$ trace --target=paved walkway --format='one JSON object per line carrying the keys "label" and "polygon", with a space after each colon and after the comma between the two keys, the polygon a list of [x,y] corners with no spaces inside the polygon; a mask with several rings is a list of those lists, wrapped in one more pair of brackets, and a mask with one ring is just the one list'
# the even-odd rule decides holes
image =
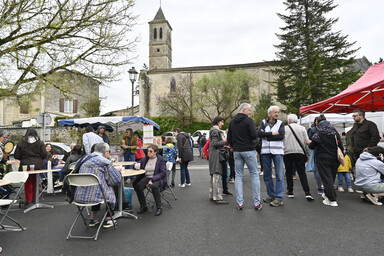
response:
{"label": "paved walkway", "polygon": [[[142,214],[138,220],[126,219],[118,219],[118,226],[116,230],[111,229],[101,230],[98,241],[86,240],[65,239],[76,210],[75,206],[66,203],[62,194],[45,196],[43,202],[55,205],[54,209],[40,209],[24,214],[22,210],[15,208],[12,212],[12,216],[21,221],[28,229],[22,232],[0,232],[0,246],[3,250],[0,255],[160,255],[364,255],[381,255],[384,248],[381,238],[383,237],[383,206],[377,206],[361,201],[358,194],[338,193],[339,207],[324,206],[320,196],[315,195],[315,182],[312,174],[309,174],[309,181],[315,197],[315,201],[309,202],[305,199],[299,180],[295,181],[295,199],[284,198],[284,206],[275,208],[265,204],[262,211],[255,211],[252,204],[251,185],[248,170],[244,180],[245,209],[239,212],[235,207],[235,197],[227,197],[230,205],[216,205],[208,200],[208,162],[196,157],[190,168],[192,186],[188,188],[175,188],[178,200],[172,201],[173,209],[164,208],[162,216],[155,217],[153,212]],[[261,181],[261,195],[266,196],[264,181]],[[133,198],[134,210],[138,209],[137,199],[135,194]],[[230,184],[230,190],[234,193],[234,185]],[[84,230],[82,225],[79,230]],[[179,179],[179,173],[175,176]]]}

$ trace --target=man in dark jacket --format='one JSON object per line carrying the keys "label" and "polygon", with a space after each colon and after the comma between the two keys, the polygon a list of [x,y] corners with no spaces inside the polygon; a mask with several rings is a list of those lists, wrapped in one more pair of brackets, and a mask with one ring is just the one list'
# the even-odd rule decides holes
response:
{"label": "man in dark jacket", "polygon": [[358,159],[363,150],[369,147],[377,146],[378,142],[380,141],[380,137],[378,129],[375,123],[366,119],[365,118],[365,113],[362,109],[358,109],[353,111],[353,116],[355,123],[351,130],[351,146],[353,150],[356,161]]}
{"label": "man in dark jacket", "polygon": [[174,128],[173,131],[175,137],[176,135],[177,142],[178,158],[179,158],[181,178],[181,182],[179,185],[179,187],[191,186],[190,175],[189,176],[188,163],[193,160],[193,152],[190,143],[190,136],[186,133],[182,132],[181,133],[179,128]]}
{"label": "man in dark jacket", "polygon": [[257,137],[256,128],[254,122],[249,116],[251,113],[251,105],[247,103],[240,104],[240,110],[230,122],[228,132],[228,143],[233,147],[235,162],[235,186],[237,207],[240,211],[243,207],[243,188],[244,164],[246,164],[250,172],[252,183],[253,198],[255,210],[261,210],[262,206],[260,200],[260,181],[257,166],[257,162],[255,146],[255,141]]}

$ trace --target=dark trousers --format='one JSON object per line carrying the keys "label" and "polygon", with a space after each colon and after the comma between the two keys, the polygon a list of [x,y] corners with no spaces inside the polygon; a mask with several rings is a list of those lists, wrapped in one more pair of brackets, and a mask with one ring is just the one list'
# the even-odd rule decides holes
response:
{"label": "dark trousers", "polygon": [[228,169],[227,162],[225,161],[221,162],[220,162],[222,166],[222,180],[223,192],[228,192],[228,184],[227,180],[228,176],[228,171],[227,167]]}
{"label": "dark trousers", "polygon": [[[111,217],[109,213],[108,212],[107,216],[112,218],[114,214],[114,209],[112,204],[111,203],[107,203],[110,209],[112,215]],[[102,204],[97,204],[99,205],[95,205],[91,207],[91,211],[100,211],[101,205]],[[107,212],[107,207],[106,210]]]}
{"label": "dark trousers", "polygon": [[[137,177],[137,178],[133,183],[134,191],[135,189],[138,199],[141,208],[146,207],[146,202],[145,198],[144,191],[150,179],[144,175],[141,175]],[[151,189],[155,202],[157,208],[162,208],[161,206],[161,202],[160,187],[161,183],[160,181],[156,181],[152,183]]]}
{"label": "dark trousers", "polygon": [[294,154],[290,154],[284,155],[284,161],[286,172],[287,189],[289,192],[293,192],[293,166],[295,165],[297,173],[298,173],[302,187],[305,193],[310,191],[309,187],[305,170],[305,163],[307,158],[303,154],[295,153]]}
{"label": "dark trousers", "polygon": [[337,173],[337,170],[340,164],[339,163],[337,158],[317,158],[316,161],[318,173],[319,173],[324,186],[325,194],[331,202],[332,201],[336,201],[336,192],[334,188],[334,184]]}
{"label": "dark trousers", "polygon": [[263,172],[263,164],[261,155],[261,151],[257,151],[257,154],[261,168],[260,166],[260,172]]}

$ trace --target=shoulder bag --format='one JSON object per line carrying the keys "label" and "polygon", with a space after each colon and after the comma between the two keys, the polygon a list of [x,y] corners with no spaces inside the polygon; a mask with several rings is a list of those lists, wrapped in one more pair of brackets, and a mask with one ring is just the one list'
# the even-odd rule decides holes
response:
{"label": "shoulder bag", "polygon": [[345,164],[345,159],[342,151],[339,147],[337,142],[337,138],[335,134],[335,140],[337,148],[337,157],[339,162],[343,167]]}
{"label": "shoulder bag", "polygon": [[288,126],[292,132],[294,136],[299,144],[303,151],[305,156],[308,158],[310,154],[311,153],[307,150],[305,148],[299,140],[297,136],[294,131],[290,125],[288,125]]}

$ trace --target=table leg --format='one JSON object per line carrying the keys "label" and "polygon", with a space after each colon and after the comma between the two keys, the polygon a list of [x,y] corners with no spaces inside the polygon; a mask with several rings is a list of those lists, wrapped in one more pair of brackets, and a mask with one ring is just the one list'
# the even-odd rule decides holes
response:
{"label": "table leg", "polygon": [[35,174],[36,176],[36,183],[35,200],[35,204],[34,204],[25,210],[24,213],[26,213],[32,210],[42,208],[55,208],[51,205],[43,204],[39,203],[39,190],[40,174]]}
{"label": "table leg", "polygon": [[124,181],[124,177],[122,177],[121,181],[118,186],[118,195],[119,201],[118,212],[115,213],[113,217],[113,219],[116,219],[121,217],[137,219],[139,218],[137,216],[126,211],[123,211],[123,205],[122,198],[123,200],[123,195],[124,185],[123,187]]}

